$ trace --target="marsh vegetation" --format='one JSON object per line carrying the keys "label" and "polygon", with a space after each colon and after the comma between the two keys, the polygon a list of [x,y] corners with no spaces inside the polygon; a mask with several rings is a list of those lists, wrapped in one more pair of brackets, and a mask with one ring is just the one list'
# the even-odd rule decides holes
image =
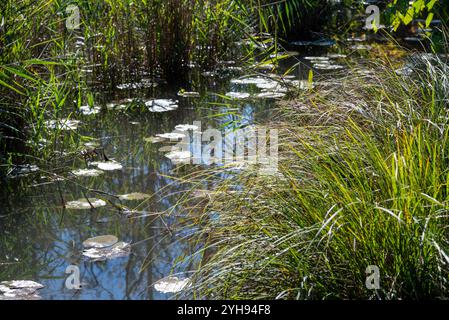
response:
{"label": "marsh vegetation", "polygon": [[[412,299],[447,298],[449,240],[447,236],[449,118],[448,114],[449,78],[446,25],[449,9],[446,1],[378,1],[382,25],[367,28],[367,4],[361,1],[150,0],[36,1],[3,1],[0,5],[0,238],[0,299],[165,299],[175,297],[221,299]],[[230,133],[252,126],[279,130],[278,172],[262,175],[258,165],[190,162],[193,152],[176,148],[176,143],[214,127]],[[74,291],[64,286],[68,266],[80,267],[82,289]],[[373,291],[365,286],[368,266],[377,266],[381,275],[381,287]]]}

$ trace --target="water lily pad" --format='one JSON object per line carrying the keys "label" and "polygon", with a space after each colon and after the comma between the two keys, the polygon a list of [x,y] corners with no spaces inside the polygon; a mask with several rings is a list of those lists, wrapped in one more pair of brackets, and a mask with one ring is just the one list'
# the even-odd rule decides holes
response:
{"label": "water lily pad", "polygon": [[342,59],[347,58],[347,55],[345,54],[336,54],[338,53],[331,54],[333,53],[329,54],[328,53],[327,57],[333,59]]}
{"label": "water lily pad", "polygon": [[89,198],[88,202],[87,199],[81,199],[74,201],[67,202],[65,206],[67,209],[80,210],[84,210],[101,207],[106,206],[106,202],[104,200],[93,198]]}
{"label": "water lily pad", "polygon": [[88,239],[83,242],[83,246],[86,248],[105,248],[110,247],[117,243],[118,242],[118,238],[116,236],[112,235],[102,235],[104,236],[100,236]]}
{"label": "water lily pad", "polygon": [[250,97],[251,95],[249,93],[239,92],[230,92],[226,93],[226,96],[231,98],[234,99],[246,99]]}
{"label": "water lily pad", "polygon": [[130,201],[139,200],[143,200],[151,197],[151,195],[143,193],[142,193],[137,192],[133,193],[121,195],[118,196],[120,200],[126,200]]}
{"label": "water lily pad", "polygon": [[170,276],[168,277],[167,277],[157,281],[154,285],[155,290],[160,292],[163,293],[176,293],[180,292],[186,288],[191,285],[191,280],[188,278],[183,279],[179,279],[179,278],[174,276]]}
{"label": "water lily pad", "polygon": [[355,46],[351,46],[350,49],[355,50],[371,50],[372,48],[372,46],[370,45],[353,45]]}
{"label": "water lily pad", "polygon": [[120,163],[113,161],[109,161],[105,162],[96,162],[92,163],[92,165],[96,165],[98,168],[99,169],[105,171],[109,171],[122,170],[123,168],[123,167]]}
{"label": "water lily pad", "polygon": [[172,132],[172,133],[157,134],[156,137],[157,137],[169,140],[177,140],[182,139],[187,136],[185,134]]}
{"label": "water lily pad", "polygon": [[145,106],[147,106],[149,111],[152,112],[164,112],[176,110],[178,107],[178,101],[176,101],[169,99],[158,99],[154,100],[150,100],[146,102],[145,101]]}
{"label": "water lily pad", "polygon": [[14,280],[12,281],[4,281],[0,283],[0,300],[38,300],[42,298],[35,292],[44,287],[43,285],[33,281],[23,280]]}
{"label": "water lily pad", "polygon": [[77,120],[61,119],[59,120],[49,120],[44,122],[44,123],[47,128],[68,131],[77,129],[81,121]]}
{"label": "water lily pad", "polygon": [[188,131],[190,130],[195,131],[199,130],[199,127],[195,125],[184,124],[180,124],[180,125],[175,126],[175,130],[180,131]]}
{"label": "water lily pad", "polygon": [[272,92],[266,91],[268,92],[264,92],[257,94],[257,97],[263,99],[277,99],[282,98],[287,94],[280,92]]}
{"label": "water lily pad", "polygon": [[82,255],[94,261],[101,261],[127,256],[131,253],[131,244],[124,242],[118,242],[113,245],[109,247],[103,248],[90,248],[83,251]]}
{"label": "water lily pad", "polygon": [[88,148],[92,148],[94,149],[98,147],[100,147],[100,143],[96,142],[86,142],[88,143],[84,143],[84,146]]}
{"label": "water lily pad", "polygon": [[103,171],[95,169],[81,169],[73,171],[72,170],[72,174],[76,175],[74,176],[87,177],[96,177],[104,173]]}
{"label": "water lily pad", "polygon": [[81,105],[80,110],[83,115],[92,115],[100,113],[101,109],[100,107],[96,106],[91,107],[89,106],[82,106]]}

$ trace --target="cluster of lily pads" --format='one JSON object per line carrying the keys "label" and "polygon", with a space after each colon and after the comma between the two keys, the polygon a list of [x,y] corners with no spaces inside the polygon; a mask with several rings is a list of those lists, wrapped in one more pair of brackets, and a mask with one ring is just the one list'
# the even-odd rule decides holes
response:
{"label": "cluster of lily pads", "polygon": [[155,82],[150,79],[143,79],[139,82],[129,83],[125,83],[117,85],[116,88],[120,90],[130,90],[143,89],[150,88],[158,86],[158,83]]}
{"label": "cluster of lily pads", "polygon": [[242,100],[251,98],[268,99],[279,99],[284,97],[290,89],[300,89],[304,90],[313,88],[313,84],[307,81],[295,80],[293,76],[285,76],[281,77],[277,75],[272,74],[265,76],[243,77],[231,80],[232,84],[243,86],[247,86],[252,85],[261,91],[254,95],[247,92],[234,91],[226,93],[227,97],[234,100]]}
{"label": "cluster of lily pads", "polygon": [[304,57],[304,59],[309,61],[312,63],[312,67],[315,69],[320,70],[337,70],[345,68],[343,66],[336,63],[335,62],[336,59],[346,58],[346,55],[336,54],[329,54],[331,55],[323,56],[310,56]]}

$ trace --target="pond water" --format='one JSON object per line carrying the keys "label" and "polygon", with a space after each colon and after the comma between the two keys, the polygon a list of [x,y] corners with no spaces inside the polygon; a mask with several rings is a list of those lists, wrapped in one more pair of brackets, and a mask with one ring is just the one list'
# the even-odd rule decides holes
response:
{"label": "pond water", "polygon": [[[168,299],[173,295],[154,288],[155,282],[175,273],[186,279],[197,267],[199,260],[183,260],[201,247],[202,243],[187,241],[184,237],[198,230],[188,224],[190,212],[182,206],[175,206],[188,187],[175,179],[195,170],[195,166],[179,167],[166,157],[167,143],[154,143],[149,139],[159,134],[170,133],[180,124],[193,125],[195,121],[201,121],[202,130],[208,127],[220,129],[251,124],[269,119],[276,100],[269,98],[245,99],[247,95],[235,92],[257,95],[265,87],[234,80],[245,74],[233,64],[224,64],[229,67],[219,76],[192,70],[188,82],[180,85],[163,85],[147,88],[124,84],[113,92],[102,92],[100,109],[82,109],[86,115],[78,113],[75,118],[80,121],[77,129],[80,134],[90,137],[101,147],[100,155],[92,154],[95,158],[106,156],[116,162],[111,166],[86,166],[86,161],[79,155],[71,156],[62,170],[51,168],[34,172],[31,180],[17,178],[0,193],[0,280],[32,280],[45,285],[38,293],[44,299]],[[299,43],[296,48],[301,54],[284,62],[283,70],[299,60],[303,63],[292,74],[295,80],[307,80],[311,66],[316,75],[337,72],[344,67],[345,58],[338,49]],[[83,241],[102,235],[114,235],[119,240],[131,245],[129,253],[102,261],[95,261],[83,255]],[[106,107],[110,102],[129,98],[143,100],[152,108],[164,108],[164,103],[147,102],[153,99],[173,99],[178,107],[166,112],[151,112],[147,110],[111,110]],[[74,265],[80,269],[81,291],[66,288],[66,268]],[[108,202],[104,203],[90,202],[97,208],[91,209],[86,197],[110,200],[134,212],[125,212]],[[83,199],[86,210],[65,209],[62,204]],[[73,177],[68,172],[85,169],[98,169],[88,172],[94,175],[99,172],[99,176]],[[130,200],[124,195],[120,201],[110,195],[123,195],[141,192],[142,199]],[[63,180],[49,181],[47,171],[57,172]],[[200,189],[206,190],[211,187],[209,182],[204,182]],[[187,92],[199,92],[177,95],[182,87]],[[213,93],[233,98],[227,100]],[[143,199],[147,194],[152,198]],[[100,190],[101,194],[91,191]]]}
{"label": "pond water", "polygon": [[[77,129],[80,134],[94,138],[106,156],[122,166],[110,171],[88,166],[81,155],[73,155],[60,172],[54,168],[47,168],[33,173],[32,178],[15,178],[8,190],[1,192],[0,225],[0,280],[32,280],[45,285],[38,293],[44,299],[168,299],[172,294],[159,292],[153,288],[155,282],[172,274],[180,273],[184,279],[194,270],[198,261],[182,262],[184,258],[196,251],[201,245],[181,238],[196,230],[192,227],[180,228],[189,217],[187,211],[183,212],[182,206],[173,207],[188,186],[176,182],[173,177],[181,177],[194,167],[180,168],[165,156],[168,143],[153,143],[148,139],[158,134],[171,133],[180,124],[192,125],[194,121],[201,121],[202,130],[208,127],[220,129],[234,125],[246,125],[262,119],[267,119],[274,103],[274,99],[237,100],[227,100],[214,94],[243,91],[244,87],[229,81],[242,75],[229,69],[224,76],[203,75],[198,71],[192,71],[192,80],[183,87],[188,91],[196,91],[201,94],[186,94],[184,98],[177,94],[183,86],[161,84],[154,88],[142,89],[125,89],[102,94],[102,108],[100,112],[83,109],[89,115],[77,114],[73,118],[81,121]],[[102,235],[114,235],[121,241],[131,244],[130,254],[103,261],[94,261],[83,255],[83,240]],[[178,100],[178,109],[165,112],[154,112],[138,110],[108,110],[106,104],[125,98],[148,100],[155,98]],[[65,284],[68,274],[64,273],[69,266],[76,266],[80,269],[81,290],[69,290]],[[119,201],[109,195],[124,195],[133,193],[152,195],[150,199],[128,200],[124,197]],[[71,176],[69,171],[96,169],[98,171],[84,171],[95,176]],[[85,210],[71,210],[72,201],[84,200]],[[136,209],[134,213],[123,212],[109,203],[108,199],[131,210]],[[90,204],[85,201],[85,197],[106,199],[106,203],[90,201],[96,208],[90,210]],[[57,172],[61,180],[49,181],[47,171]],[[92,190],[101,190],[104,194],[86,191],[86,187]],[[248,92],[254,94],[261,91],[253,87]],[[201,189],[209,188],[206,183]],[[95,158],[102,158],[94,153]]]}

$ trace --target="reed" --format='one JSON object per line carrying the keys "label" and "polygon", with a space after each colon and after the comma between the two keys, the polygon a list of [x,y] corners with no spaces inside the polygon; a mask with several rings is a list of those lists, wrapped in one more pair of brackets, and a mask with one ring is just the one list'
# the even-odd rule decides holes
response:
{"label": "reed", "polygon": [[[418,55],[415,61],[416,68],[412,77],[399,76],[389,67],[379,64],[371,65],[373,72],[368,76],[357,76],[357,70],[339,86],[320,87],[315,91],[283,106],[277,127],[282,131],[279,176],[266,177],[250,170],[230,181],[224,182],[211,194],[200,223],[205,228],[202,237],[209,244],[197,253],[204,261],[195,278],[193,290],[197,297],[239,299],[416,299],[447,297],[447,269],[449,244],[447,236],[449,191],[448,150],[449,134],[448,111],[449,83],[447,62],[436,56]],[[380,271],[380,290],[371,290],[365,286],[367,266],[377,266]],[[214,212],[219,220],[208,218],[207,212]]]}

